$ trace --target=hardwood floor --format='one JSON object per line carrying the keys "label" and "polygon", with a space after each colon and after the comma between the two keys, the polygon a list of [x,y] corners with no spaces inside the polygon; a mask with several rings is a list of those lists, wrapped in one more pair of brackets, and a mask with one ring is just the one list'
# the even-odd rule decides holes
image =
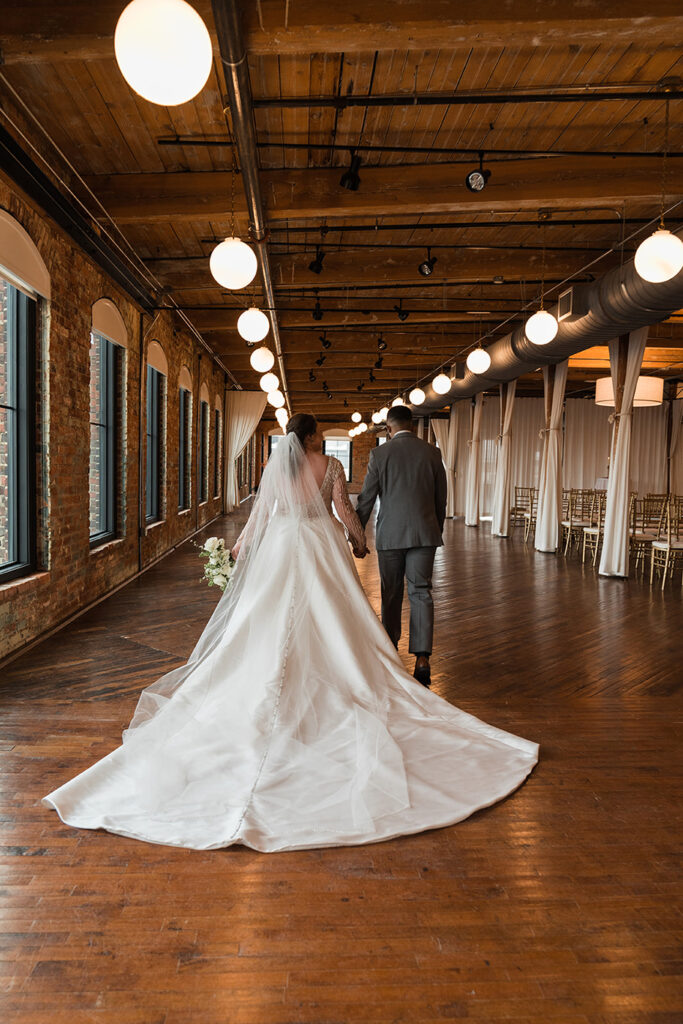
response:
{"label": "hardwood floor", "polygon": [[[461,1019],[566,1024],[679,1024],[683,1019],[683,971],[680,848],[683,787],[681,768],[682,593],[678,585],[662,591],[639,582],[604,580],[576,562],[527,550],[520,536],[505,542],[449,521],[434,575],[437,618],[433,689],[468,712],[541,743],[541,762],[520,791],[457,826],[371,846],[264,855],[242,848],[205,852],[151,846],[101,832],[73,831],[39,803],[40,797],[116,746],[142,687],[187,657],[216,600],[204,585],[195,550],[187,544],[68,628],[9,665],[1,674],[0,1019],[15,1024],[381,1024]],[[359,565],[365,587],[378,608],[377,560],[372,556]],[[239,515],[209,528],[231,540],[239,530]]]}

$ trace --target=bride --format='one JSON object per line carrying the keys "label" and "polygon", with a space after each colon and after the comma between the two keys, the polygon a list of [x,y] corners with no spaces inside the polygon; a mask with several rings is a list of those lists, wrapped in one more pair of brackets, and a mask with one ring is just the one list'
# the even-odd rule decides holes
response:
{"label": "bride", "polygon": [[252,512],[236,547],[238,557],[233,576],[188,661],[143,691],[121,746],[43,799],[68,825],[102,829],[144,841],[207,850],[240,844],[265,852],[368,843],[454,823],[504,797],[521,784],[537,761],[538,745],[484,723],[423,688],[408,673],[363,592],[346,539],[345,526],[358,558],[366,553],[364,532],[349,501],[342,464],[322,455],[322,439],[313,416],[294,416],[267,464]]}

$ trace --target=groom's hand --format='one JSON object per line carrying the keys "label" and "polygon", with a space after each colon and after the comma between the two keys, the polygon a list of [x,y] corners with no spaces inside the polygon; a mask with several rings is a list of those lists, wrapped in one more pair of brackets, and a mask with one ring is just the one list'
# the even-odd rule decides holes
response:
{"label": "groom's hand", "polygon": [[353,550],[354,558],[361,559],[365,558],[368,553],[368,548],[364,547],[363,549],[358,548],[354,548]]}

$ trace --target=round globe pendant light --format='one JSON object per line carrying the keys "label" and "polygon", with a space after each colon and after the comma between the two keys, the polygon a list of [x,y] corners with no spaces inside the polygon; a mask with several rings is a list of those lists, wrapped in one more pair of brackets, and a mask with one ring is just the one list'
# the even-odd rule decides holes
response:
{"label": "round globe pendant light", "polygon": [[279,387],[279,379],[276,374],[269,372],[262,376],[259,382],[260,388],[268,394],[278,389]]}
{"label": "round globe pendant light", "polygon": [[205,85],[211,71],[213,55],[210,35],[201,17],[185,0],[133,0],[124,9],[117,23],[114,36],[114,47],[116,59],[124,78],[135,92],[150,102],[165,106],[174,106],[187,102],[197,95]]}
{"label": "round globe pendant light", "polygon": [[262,346],[252,352],[250,358],[250,363],[253,369],[259,373],[265,373],[273,367],[275,361],[275,357],[271,350],[264,346]]}
{"label": "round globe pendant light", "polygon": [[421,388],[417,387],[410,392],[409,396],[409,400],[411,404],[416,405],[420,405],[424,403],[426,396],[424,391]]}
{"label": "round globe pendant light", "polygon": [[270,322],[266,314],[256,307],[250,307],[239,316],[237,323],[237,330],[241,337],[250,344],[256,343],[264,339],[267,335],[270,329]]}
{"label": "round globe pendant light", "polygon": [[533,314],[526,322],[525,327],[525,334],[528,340],[536,345],[542,346],[550,343],[556,336],[558,329],[558,322],[554,316],[546,310],[542,309]]}
{"label": "round globe pendant light", "polygon": [[358,423],[362,420],[362,416],[360,412],[356,411],[351,415],[351,419],[354,423]]}
{"label": "round globe pendant light", "polygon": [[392,401],[392,407],[395,407],[405,405],[403,399],[399,396]]}
{"label": "round globe pendant light", "polygon": [[276,409],[275,414],[278,423],[284,432],[288,421],[288,415],[286,409],[281,407]]}
{"label": "round globe pendant light", "polygon": [[432,380],[432,387],[435,392],[440,395],[446,394],[450,391],[452,382],[450,377],[444,373],[440,373]]}
{"label": "round globe pendant light", "polygon": [[228,237],[214,248],[210,257],[210,271],[217,283],[230,290],[238,290],[247,286],[255,277],[258,267],[257,259],[255,253],[246,243],[235,237]]}
{"label": "round globe pendant light", "polygon": [[676,235],[660,226],[657,230],[640,244],[636,251],[634,259],[635,268],[640,277],[651,283],[662,283],[671,279],[677,275],[683,267],[683,241]]}
{"label": "round globe pendant light", "polygon": [[365,433],[368,429],[368,424],[364,422],[361,422],[358,426],[357,430],[361,433]]}
{"label": "round globe pendant light", "polygon": [[349,437],[351,438],[355,437],[356,432],[355,429],[351,428],[353,429],[349,429],[348,434]]}
{"label": "round globe pendant light", "polygon": [[372,422],[376,425],[378,425],[381,421],[381,414],[378,412],[373,412],[371,416]]}
{"label": "round globe pendant light", "polygon": [[485,373],[489,368],[491,364],[491,358],[487,351],[480,346],[469,353],[466,360],[467,367],[472,373],[479,374]]}
{"label": "round globe pendant light", "polygon": [[277,389],[272,391],[268,394],[267,399],[268,403],[277,409],[284,406],[285,402],[284,395]]}
{"label": "round globe pendant light", "polygon": [[389,408],[387,406],[380,408],[379,413],[381,422],[386,422],[389,411]]}

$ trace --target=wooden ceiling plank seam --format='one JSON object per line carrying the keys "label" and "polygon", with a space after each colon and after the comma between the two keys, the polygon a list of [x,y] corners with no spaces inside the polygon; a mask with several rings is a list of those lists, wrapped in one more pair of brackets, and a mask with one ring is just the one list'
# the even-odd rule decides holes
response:
{"label": "wooden ceiling plank seam", "polygon": [[[69,100],[67,110],[62,109],[61,127],[71,141],[70,149],[76,144],[81,154],[81,167],[84,157],[87,162],[87,172],[92,173],[102,173],[113,166],[116,173],[124,173],[131,170],[131,162],[122,158],[122,152],[115,146],[106,152],[93,124],[101,125],[105,123],[104,139],[108,139],[107,130],[111,133],[111,138],[120,137],[118,127],[106,108],[94,111],[90,101],[76,77],[77,72],[83,67],[78,61],[67,64],[54,66],[53,90],[57,82],[61,88],[62,97]],[[125,140],[121,139],[122,146],[126,149]]]}

